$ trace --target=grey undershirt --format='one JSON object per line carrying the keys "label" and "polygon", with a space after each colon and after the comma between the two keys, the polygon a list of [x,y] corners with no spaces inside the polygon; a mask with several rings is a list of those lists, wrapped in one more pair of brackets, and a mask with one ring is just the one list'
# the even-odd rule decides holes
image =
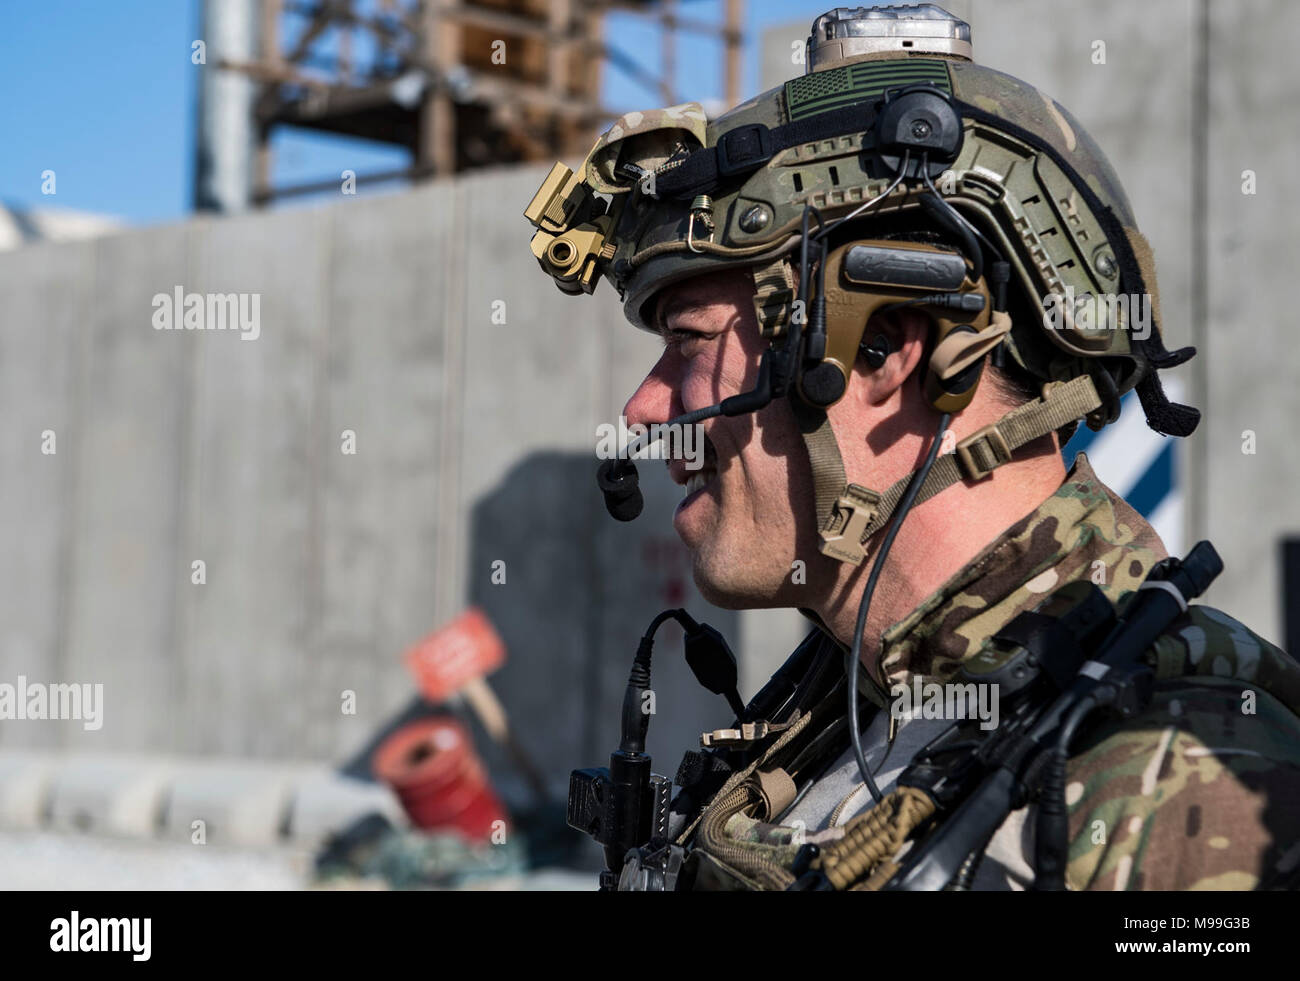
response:
{"label": "grey undershirt", "polygon": [[[831,828],[831,815],[851,791],[857,791],[837,816],[836,825],[840,827],[875,803],[861,778],[851,746],[812,787],[798,804],[780,819],[780,824],[792,827],[797,820],[808,834]],[[882,795],[888,794],[914,755],[952,723],[945,720],[900,718],[892,748],[888,746],[889,712],[881,710],[877,713],[863,733],[863,751],[871,773]],[[1028,857],[1032,855],[1032,821],[1027,821],[1029,809],[1023,808],[1010,815],[994,836],[977,873],[974,888],[980,890],[1022,890],[1032,884],[1033,872]]]}

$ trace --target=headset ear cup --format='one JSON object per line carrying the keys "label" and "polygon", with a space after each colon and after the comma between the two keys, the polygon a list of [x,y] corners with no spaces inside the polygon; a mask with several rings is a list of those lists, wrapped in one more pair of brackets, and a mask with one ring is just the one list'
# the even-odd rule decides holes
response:
{"label": "headset ear cup", "polygon": [[978,387],[984,364],[992,353],[1001,347],[1012,326],[1010,316],[1004,311],[994,311],[986,324],[954,323],[941,315],[936,320],[934,345],[929,354],[924,383],[925,396],[933,408],[940,412],[955,413],[969,405]]}
{"label": "headset ear cup", "polygon": [[935,388],[927,390],[927,396],[932,407],[938,412],[951,414],[966,408],[972,400],[982,376],[984,360],[980,359],[969,366],[953,378],[942,380],[935,374],[927,374],[927,384],[933,377]]}
{"label": "headset ear cup", "polygon": [[936,341],[928,359],[923,384],[925,398],[932,408],[941,413],[956,413],[967,407],[973,398],[982,374],[985,357],[978,357],[955,374],[949,373],[947,378],[942,377],[952,362],[951,347],[942,343],[955,335],[969,335],[973,338],[979,334],[973,326],[959,323],[946,330],[936,330]]}

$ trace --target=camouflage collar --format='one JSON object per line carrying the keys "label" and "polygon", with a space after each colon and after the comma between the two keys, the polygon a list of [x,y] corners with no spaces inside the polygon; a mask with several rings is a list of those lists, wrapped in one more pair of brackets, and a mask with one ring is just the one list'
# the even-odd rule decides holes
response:
{"label": "camouflage collar", "polygon": [[1131,506],[1097,479],[1085,454],[1081,452],[1059,489],[1033,512],[1016,522],[907,616],[884,632],[882,670],[889,686],[907,682],[915,674],[943,679],[951,675],[962,660],[976,653],[985,638],[1066,582],[1091,577],[1113,602],[1136,587],[1166,551],[1155,531]]}

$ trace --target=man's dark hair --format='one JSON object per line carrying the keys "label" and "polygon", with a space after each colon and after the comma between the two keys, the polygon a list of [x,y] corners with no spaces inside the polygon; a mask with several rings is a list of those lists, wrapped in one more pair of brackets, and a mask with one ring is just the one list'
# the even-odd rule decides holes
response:
{"label": "man's dark hair", "polygon": [[[1009,405],[1016,406],[1040,398],[1042,390],[1042,381],[1024,368],[1003,350],[990,357],[985,369],[985,377],[991,379]],[[1030,318],[1041,317],[1041,309],[1026,296],[1022,289],[1013,289],[1008,299],[1008,312],[1014,325],[1028,323]],[[1017,344],[1028,346],[1032,354],[1042,355],[1041,347],[1049,344],[1045,339],[1031,331],[1017,334]],[[1075,433],[1079,424],[1077,420],[1055,430],[1062,448]]]}
{"label": "man's dark hair", "polygon": [[[1041,394],[1041,383],[1033,376],[1008,358],[1000,367],[993,364],[986,364],[984,372],[985,383],[991,382],[1008,405],[1015,406],[1038,399]],[[1062,449],[1076,431],[1080,421],[1076,420],[1056,430]]]}

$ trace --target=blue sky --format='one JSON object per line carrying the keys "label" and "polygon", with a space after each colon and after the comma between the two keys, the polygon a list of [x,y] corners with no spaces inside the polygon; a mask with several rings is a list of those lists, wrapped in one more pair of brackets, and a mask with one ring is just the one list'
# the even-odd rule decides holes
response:
{"label": "blue sky", "polygon": [[[191,211],[194,119],[198,68],[190,63],[191,43],[200,36],[199,0],[44,0],[38,4],[8,0],[0,5],[0,133],[0,202],[18,208],[64,208],[112,215],[138,225],[179,219]],[[362,174],[404,166],[407,154],[399,150],[302,132],[285,132],[275,141],[275,180],[282,184],[328,178],[349,167]],[[722,97],[721,45],[714,39],[693,38],[678,45],[677,87],[683,98]],[[793,20],[811,20],[828,4],[746,0],[744,24],[750,38],[741,94],[752,95],[759,83],[755,39],[764,27]],[[651,70],[658,68],[658,30],[644,18],[621,13],[607,19],[606,38]],[[605,102],[625,109],[660,105],[658,96],[607,66],[605,73]],[[680,5],[683,15],[719,22],[722,0],[690,0]],[[56,195],[42,195],[42,171],[56,173]]]}

